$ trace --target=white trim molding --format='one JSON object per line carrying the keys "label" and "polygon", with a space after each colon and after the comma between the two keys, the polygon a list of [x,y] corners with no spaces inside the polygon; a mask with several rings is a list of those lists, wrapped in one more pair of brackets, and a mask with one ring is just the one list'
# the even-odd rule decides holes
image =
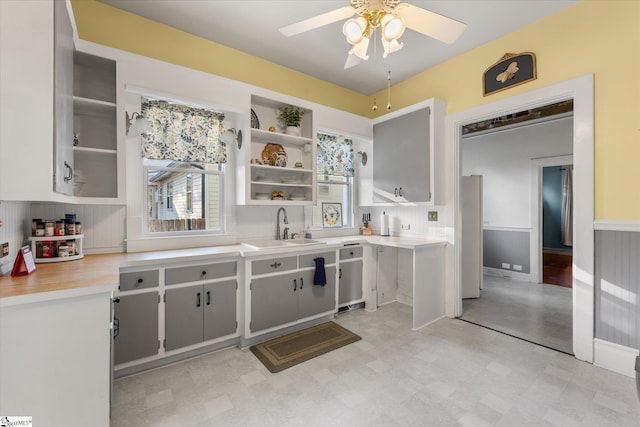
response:
{"label": "white trim molding", "polygon": [[490,267],[483,267],[483,274],[488,276],[497,277],[504,277],[520,281],[536,283],[531,280],[531,275],[526,273],[522,273],[517,271],[503,269],[499,269]]}
{"label": "white trim molding", "polygon": [[635,359],[640,354],[639,350],[595,338],[594,341],[594,365],[622,374],[629,377],[635,377]]}
{"label": "white trim molding", "polygon": [[629,221],[621,220],[594,220],[594,230],[611,231],[621,231],[636,232],[640,232],[640,220],[627,220]]}

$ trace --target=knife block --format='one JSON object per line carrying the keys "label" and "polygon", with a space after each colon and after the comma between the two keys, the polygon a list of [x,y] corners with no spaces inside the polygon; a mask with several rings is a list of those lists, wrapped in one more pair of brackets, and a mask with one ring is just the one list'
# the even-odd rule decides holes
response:
{"label": "knife block", "polygon": [[362,226],[362,234],[365,235],[371,235],[372,233],[371,223],[369,223],[367,224]]}

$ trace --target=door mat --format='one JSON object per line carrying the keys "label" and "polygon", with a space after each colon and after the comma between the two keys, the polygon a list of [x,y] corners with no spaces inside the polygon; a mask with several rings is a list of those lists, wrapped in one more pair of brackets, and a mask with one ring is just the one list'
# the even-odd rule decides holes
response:
{"label": "door mat", "polygon": [[250,347],[251,351],[265,366],[270,372],[275,373],[282,371],[298,364],[357,341],[362,338],[334,322],[327,322],[322,324],[266,341]]}

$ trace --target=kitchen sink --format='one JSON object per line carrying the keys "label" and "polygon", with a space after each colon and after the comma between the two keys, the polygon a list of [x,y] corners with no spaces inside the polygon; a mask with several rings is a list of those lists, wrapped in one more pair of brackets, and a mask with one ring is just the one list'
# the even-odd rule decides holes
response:
{"label": "kitchen sink", "polygon": [[291,247],[304,245],[308,245],[325,244],[325,242],[319,240],[309,239],[295,239],[283,240],[267,239],[265,240],[259,240],[243,242],[241,244],[248,247],[255,249],[269,249],[285,247]]}

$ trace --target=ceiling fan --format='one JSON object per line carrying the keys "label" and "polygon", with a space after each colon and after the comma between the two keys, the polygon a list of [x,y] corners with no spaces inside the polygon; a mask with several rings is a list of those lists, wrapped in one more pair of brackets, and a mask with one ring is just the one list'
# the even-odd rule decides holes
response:
{"label": "ceiling fan", "polygon": [[280,32],[288,37],[308,31],[342,20],[347,19],[343,26],[343,33],[351,46],[344,68],[349,68],[368,58],[367,52],[370,39],[379,27],[381,32],[381,39],[384,50],[383,57],[402,48],[404,44],[398,40],[407,28],[449,44],[453,43],[466,29],[467,24],[407,3],[400,3],[400,0],[350,0],[351,5],[330,11],[281,28]]}

